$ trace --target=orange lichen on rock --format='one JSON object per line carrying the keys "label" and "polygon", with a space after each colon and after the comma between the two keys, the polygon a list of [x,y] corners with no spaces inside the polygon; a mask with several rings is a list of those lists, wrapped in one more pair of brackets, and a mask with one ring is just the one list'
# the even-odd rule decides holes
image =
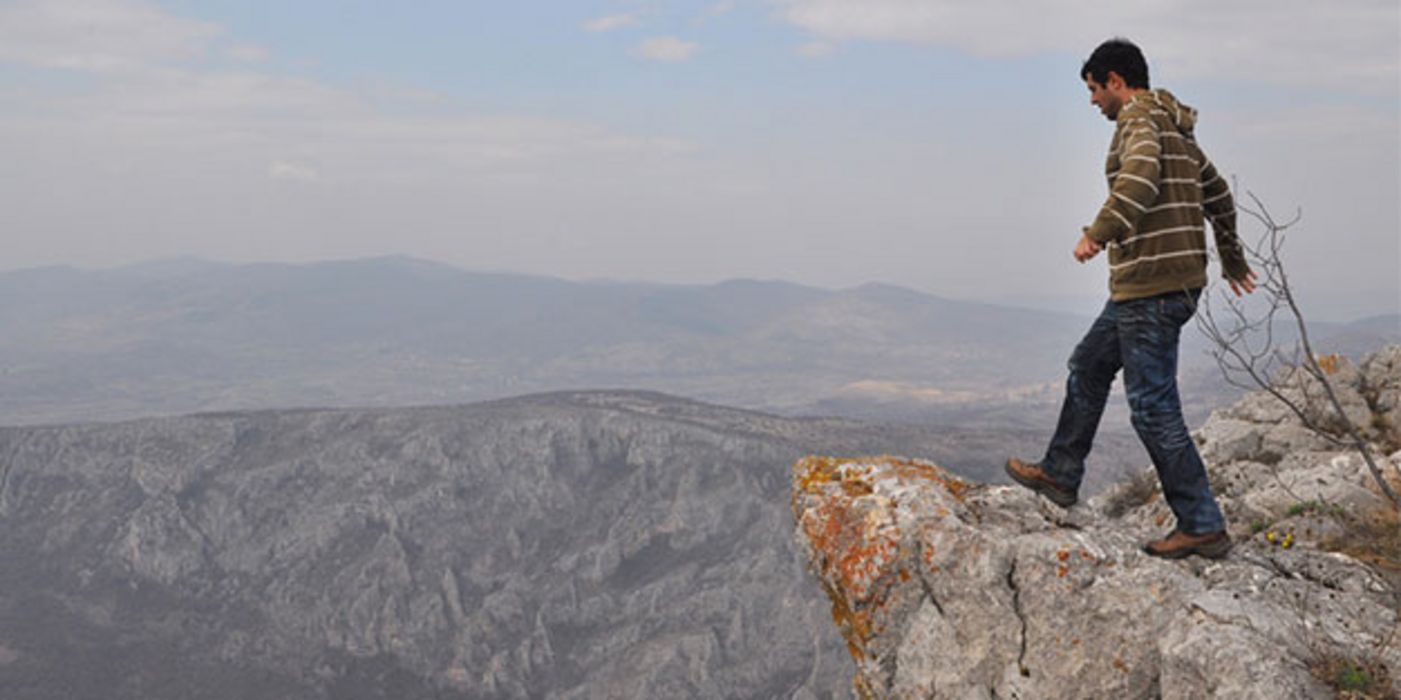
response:
{"label": "orange lichen on rock", "polygon": [[881,697],[881,695],[871,688],[868,681],[865,676],[861,674],[857,674],[853,681],[853,687],[857,697],[860,700],[871,700],[875,698]]}
{"label": "orange lichen on rock", "polygon": [[870,599],[874,589],[898,555],[900,533],[885,513],[869,479],[872,469],[862,463],[818,457],[802,460],[795,467],[794,509],[804,533],[815,551],[821,578],[832,602],[833,619],[847,639],[849,650],[857,661],[865,656],[862,646],[872,634]]}
{"label": "orange lichen on rock", "polygon": [[885,565],[893,561],[898,553],[898,542],[889,536],[883,536],[880,541],[867,544],[852,544],[838,550],[835,565],[839,583],[857,600],[863,600],[867,598],[877,580],[881,578]]}
{"label": "orange lichen on rock", "polygon": [[853,498],[871,494],[873,490],[872,486],[867,482],[858,480],[844,480],[841,483],[843,489],[847,495]]}
{"label": "orange lichen on rock", "polygon": [[847,640],[848,650],[854,660],[860,661],[865,657],[861,646],[871,635],[869,616],[854,612],[845,598],[824,582],[824,587],[832,604],[831,613],[834,622]]}
{"label": "orange lichen on rock", "polygon": [[839,479],[847,480],[855,476],[864,477],[888,471],[889,475],[903,479],[923,479],[938,483],[957,498],[961,500],[973,484],[958,478],[937,465],[928,462],[890,455],[881,455],[876,457],[845,459],[826,456],[809,456],[802,459],[796,464],[794,470],[798,475],[796,486],[799,491],[813,492],[812,487]]}
{"label": "orange lichen on rock", "polygon": [[[863,458],[806,457],[794,465],[792,504],[800,532],[811,549],[810,563],[831,600],[833,620],[845,638],[853,659],[860,665],[875,656],[867,644],[880,637],[892,611],[892,592],[913,578],[921,563],[933,571],[932,546],[926,547],[912,540],[916,533],[905,533],[900,524],[935,516],[936,522],[949,516],[972,486],[930,463],[889,456]],[[934,498],[911,498],[910,494],[934,494]]]}
{"label": "orange lichen on rock", "polygon": [[1341,358],[1339,354],[1317,355],[1316,360],[1319,367],[1325,374],[1332,375],[1339,370],[1341,362]]}
{"label": "orange lichen on rock", "polygon": [[794,469],[796,476],[794,493],[814,493],[817,485],[827,483],[840,478],[837,467],[840,462],[834,457],[808,456],[800,460]]}
{"label": "orange lichen on rock", "polygon": [[904,478],[915,478],[928,480],[937,483],[950,493],[953,497],[961,502],[965,499],[967,492],[972,488],[972,484],[956,477],[945,470],[933,464],[896,457],[884,456],[883,459],[889,460],[897,475]]}

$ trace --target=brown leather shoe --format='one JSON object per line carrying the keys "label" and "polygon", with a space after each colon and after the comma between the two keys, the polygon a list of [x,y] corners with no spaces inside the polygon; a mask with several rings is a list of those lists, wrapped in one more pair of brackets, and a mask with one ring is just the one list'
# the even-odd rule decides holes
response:
{"label": "brown leather shoe", "polygon": [[1224,558],[1233,546],[1227,532],[1223,531],[1201,535],[1192,535],[1175,530],[1165,538],[1144,544],[1143,551],[1150,555],[1170,559],[1179,559],[1194,554],[1213,559]]}
{"label": "brown leather shoe", "polygon": [[1074,505],[1078,499],[1077,493],[1061,486],[1052,479],[1039,465],[1025,462],[1013,457],[1008,459],[1005,468],[1006,472],[1015,482],[1032,490],[1044,496],[1054,503],[1064,508],[1068,508]]}

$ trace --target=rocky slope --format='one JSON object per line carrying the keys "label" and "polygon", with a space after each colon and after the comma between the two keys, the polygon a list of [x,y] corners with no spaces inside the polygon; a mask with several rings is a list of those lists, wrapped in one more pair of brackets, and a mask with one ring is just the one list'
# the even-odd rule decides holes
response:
{"label": "rocky slope", "polygon": [[794,420],[645,393],[576,391],[458,407],[229,413],[107,424],[0,429],[0,696],[8,700],[74,698],[814,698],[846,695],[852,665],[791,543],[785,476],[789,465],[809,449],[851,454],[893,449],[944,461],[979,479],[999,467],[988,455],[1039,447],[1042,435],[882,426],[839,420]]}
{"label": "rocky slope", "polygon": [[[1169,530],[1172,516],[1149,478],[1124,485],[1065,511],[1023,489],[970,483],[930,463],[891,457],[852,459],[808,457],[794,466],[792,502],[800,545],[832,603],[832,615],[858,667],[853,684],[862,698],[1326,698],[1349,686],[1356,697],[1394,697],[1401,692],[1401,633],[1397,630],[1401,538],[1396,519],[1359,457],[1303,427],[1299,419],[1268,395],[1256,394],[1216,414],[1196,436],[1238,545],[1225,560],[1164,561],[1140,553],[1140,544]],[[1391,347],[1367,359],[1359,371],[1342,363],[1332,374],[1348,412],[1373,442],[1390,477],[1401,471],[1396,429],[1401,423],[1401,348]],[[1292,377],[1281,380],[1290,396],[1311,393],[1308,383]]]}

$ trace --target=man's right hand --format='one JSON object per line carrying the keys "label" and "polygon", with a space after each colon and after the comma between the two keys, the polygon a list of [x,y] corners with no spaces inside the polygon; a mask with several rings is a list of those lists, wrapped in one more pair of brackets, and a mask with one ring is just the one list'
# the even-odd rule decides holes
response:
{"label": "man's right hand", "polygon": [[1082,263],[1086,262],[1094,257],[1102,250],[1102,246],[1086,234],[1082,233],[1082,237],[1076,246],[1074,252],[1075,259]]}

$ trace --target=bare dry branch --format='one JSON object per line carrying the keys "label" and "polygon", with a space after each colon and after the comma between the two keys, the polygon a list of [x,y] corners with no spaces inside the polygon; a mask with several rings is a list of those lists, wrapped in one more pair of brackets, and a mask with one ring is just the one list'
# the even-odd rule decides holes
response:
{"label": "bare dry branch", "polygon": [[[1211,307],[1209,295],[1203,295],[1197,316],[1198,326],[1214,347],[1211,352],[1227,383],[1238,388],[1264,390],[1284,405],[1310,430],[1335,445],[1351,447],[1361,454],[1377,484],[1397,509],[1401,511],[1401,499],[1382,475],[1367,441],[1346,414],[1328,375],[1320,365],[1310,339],[1307,324],[1296,300],[1282,261],[1281,251],[1285,240],[1284,232],[1302,219],[1300,208],[1289,221],[1277,222],[1255,193],[1246,191],[1250,204],[1238,203],[1238,210],[1261,224],[1265,230],[1254,245],[1241,242],[1248,261],[1259,277],[1256,289],[1263,293],[1267,309],[1257,317],[1252,317],[1243,303],[1222,293],[1224,304],[1229,313],[1229,326],[1223,329]],[[1275,316],[1286,310],[1297,328],[1298,340],[1286,349],[1274,333]],[[1330,408],[1342,427],[1342,436],[1318,424],[1310,415],[1321,402]],[[1289,396],[1281,387],[1286,381],[1298,389],[1298,398]]]}

